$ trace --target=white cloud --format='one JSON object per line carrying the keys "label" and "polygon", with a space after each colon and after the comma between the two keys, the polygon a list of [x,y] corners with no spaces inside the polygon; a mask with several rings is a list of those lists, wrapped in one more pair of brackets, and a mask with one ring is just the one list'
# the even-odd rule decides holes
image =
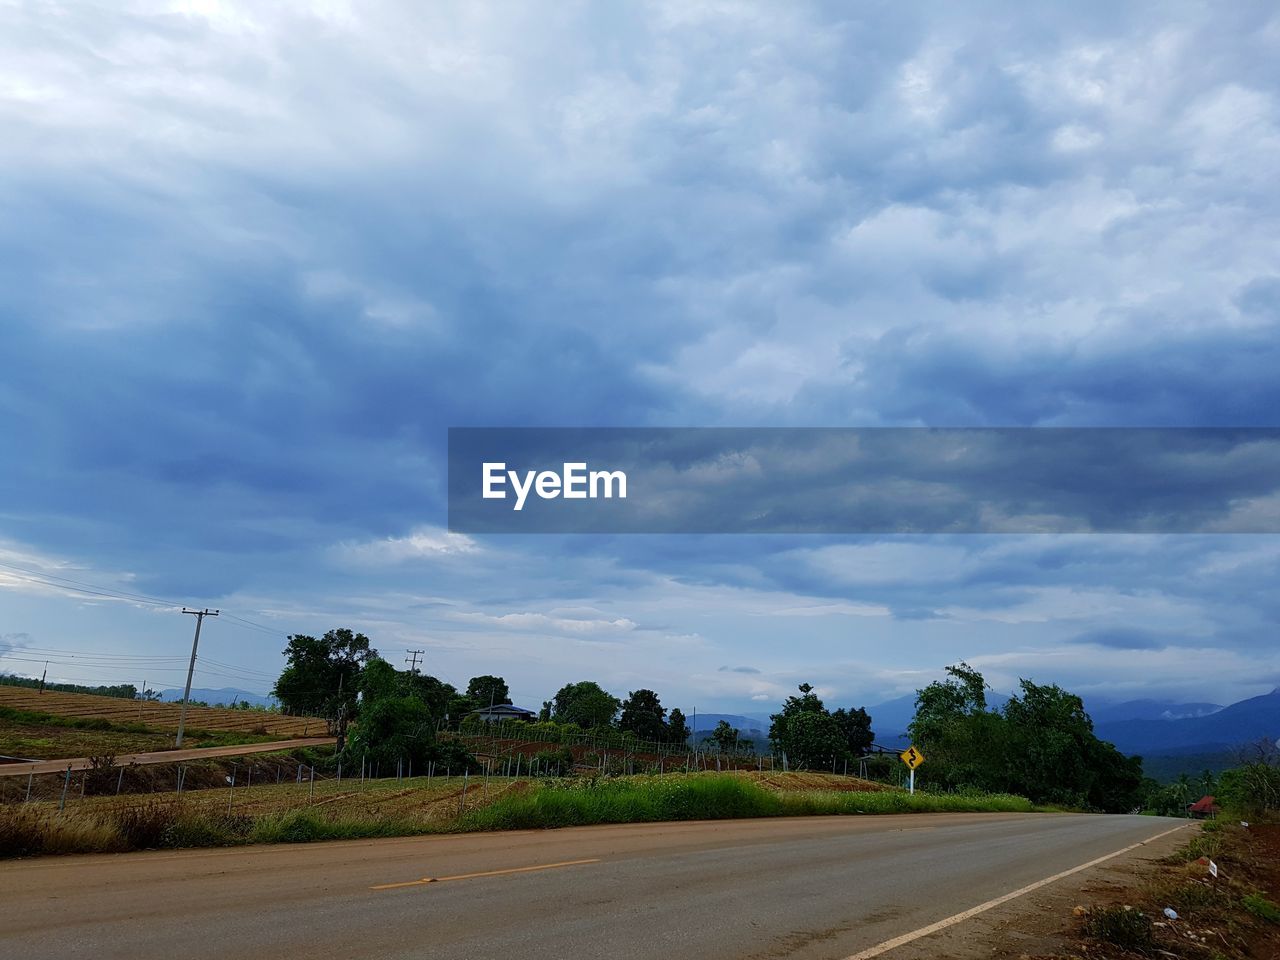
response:
{"label": "white cloud", "polygon": [[471,537],[435,527],[418,527],[404,537],[389,537],[371,541],[342,543],[332,548],[331,553],[339,562],[366,566],[391,565],[418,560],[433,559],[478,553],[481,548]]}

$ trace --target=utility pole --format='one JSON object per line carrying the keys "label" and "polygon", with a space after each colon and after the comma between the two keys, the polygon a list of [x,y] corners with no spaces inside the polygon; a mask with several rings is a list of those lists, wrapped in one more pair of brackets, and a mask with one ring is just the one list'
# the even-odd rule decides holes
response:
{"label": "utility pole", "polygon": [[43,671],[39,689],[39,694],[43,694],[47,675],[47,667],[48,661],[46,661],[44,667],[44,671]]}
{"label": "utility pole", "polygon": [[204,617],[209,616],[219,616],[219,610],[189,610],[184,607],[181,613],[195,615],[197,618],[192,650],[189,665],[175,746],[181,747],[183,740],[185,721],[193,674],[197,653],[198,642]]}
{"label": "utility pole", "polygon": [[407,657],[405,662],[409,664],[411,674],[416,675],[419,658],[425,654],[425,650],[410,650],[406,652],[411,655]]}

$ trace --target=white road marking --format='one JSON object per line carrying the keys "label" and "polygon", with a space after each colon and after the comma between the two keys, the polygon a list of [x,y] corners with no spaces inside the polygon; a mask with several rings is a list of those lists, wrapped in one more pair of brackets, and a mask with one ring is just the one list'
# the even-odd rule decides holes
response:
{"label": "white road marking", "polygon": [[1192,824],[1183,824],[1159,834],[1041,880],[1037,881],[940,921],[899,936],[845,958],[845,960],[869,960],[911,942],[955,925],[1007,902],[1062,879],[1095,866],[1182,829]]}

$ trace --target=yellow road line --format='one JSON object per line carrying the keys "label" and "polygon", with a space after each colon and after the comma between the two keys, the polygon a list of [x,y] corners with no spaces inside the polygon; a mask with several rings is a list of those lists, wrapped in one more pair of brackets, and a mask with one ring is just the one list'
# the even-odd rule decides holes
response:
{"label": "yellow road line", "polygon": [[592,858],[504,869],[440,877],[427,877],[412,881],[385,884],[370,886],[371,890],[386,890],[434,883],[496,876],[539,871],[563,867],[596,863],[600,862],[602,858]]}
{"label": "yellow road line", "polygon": [[889,940],[845,958],[845,960],[869,960],[905,944],[955,925],[1002,904],[1067,877],[1095,866],[1182,829],[1191,824],[1184,824],[1141,841],[1000,896],[950,917]]}

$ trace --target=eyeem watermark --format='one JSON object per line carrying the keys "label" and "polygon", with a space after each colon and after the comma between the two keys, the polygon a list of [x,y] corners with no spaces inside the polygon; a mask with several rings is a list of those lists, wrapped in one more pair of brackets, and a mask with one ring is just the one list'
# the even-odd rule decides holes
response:
{"label": "eyeem watermark", "polygon": [[564,462],[561,472],[527,470],[522,474],[516,470],[508,470],[506,462],[484,462],[482,466],[482,498],[487,499],[508,499],[508,483],[514,495],[513,511],[521,511],[531,490],[542,500],[566,499],[627,498],[627,476],[622,470],[588,470],[587,462]]}
{"label": "eyeem watermark", "polygon": [[1280,428],[712,428],[451,428],[449,432],[448,529],[465,534],[547,533],[552,534],[747,533],[751,534],[1280,533]]}

